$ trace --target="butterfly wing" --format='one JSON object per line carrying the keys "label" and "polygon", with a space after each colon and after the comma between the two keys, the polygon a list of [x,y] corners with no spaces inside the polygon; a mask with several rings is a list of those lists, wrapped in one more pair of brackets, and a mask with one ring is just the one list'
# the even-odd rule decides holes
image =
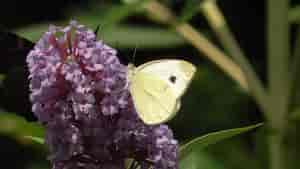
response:
{"label": "butterfly wing", "polygon": [[136,72],[134,76],[132,77],[131,82],[130,89],[131,93],[137,113],[138,113],[140,118],[147,124],[152,125],[162,123],[168,120],[174,116],[177,110],[177,104],[178,106],[177,100],[175,96],[168,83],[167,83],[156,76],[153,76],[152,74],[141,72]]}
{"label": "butterfly wing", "polygon": [[190,63],[186,61],[173,59],[161,59],[163,60],[158,60],[146,63],[138,67],[136,71],[141,72],[148,73],[159,78],[164,81],[169,85],[175,96],[175,97],[180,98],[184,93],[189,85],[196,70],[195,66]]}
{"label": "butterfly wing", "polygon": [[186,61],[178,60],[159,60],[155,61],[149,62],[140,66],[134,70],[133,76],[131,76],[131,86],[130,88],[134,103],[136,109],[140,117],[145,123],[150,124],[158,124],[166,121],[173,117],[180,108],[180,97],[182,96],[190,82],[196,70],[194,66]]}

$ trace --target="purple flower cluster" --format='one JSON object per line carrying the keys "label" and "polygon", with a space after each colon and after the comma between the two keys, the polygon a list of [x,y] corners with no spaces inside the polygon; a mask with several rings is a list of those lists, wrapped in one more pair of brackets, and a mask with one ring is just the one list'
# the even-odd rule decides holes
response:
{"label": "purple flower cluster", "polygon": [[27,61],[30,73],[30,87],[31,93],[30,98],[33,104],[32,110],[46,129],[46,142],[50,150],[50,159],[54,169],[125,169],[125,159],[135,159],[131,168],[135,168],[174,169],[178,168],[178,146],[177,142],[173,137],[172,131],[165,125],[148,126],[142,122],[135,111],[128,88],[127,75],[127,67],[121,64],[116,55],[116,50],[97,40],[93,31],[72,21],[69,26],[63,28],[52,26],[42,37],[27,57]]}

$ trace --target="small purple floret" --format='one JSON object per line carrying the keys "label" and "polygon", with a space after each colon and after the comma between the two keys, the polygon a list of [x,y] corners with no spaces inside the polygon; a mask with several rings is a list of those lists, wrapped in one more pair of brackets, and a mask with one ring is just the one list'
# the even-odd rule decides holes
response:
{"label": "small purple floret", "polygon": [[132,158],[141,168],[168,169],[178,169],[178,143],[173,137],[172,131],[165,125],[150,126],[143,123],[138,117],[135,111],[128,88],[127,75],[127,67],[121,64],[117,57],[117,51],[102,42],[96,40],[96,36],[93,31],[73,21],[65,28],[53,26],[45,33],[27,57],[27,61],[30,74],[30,83],[32,110],[46,129],[46,142],[50,150],[50,159],[52,163],[53,169],[125,169],[125,159]]}

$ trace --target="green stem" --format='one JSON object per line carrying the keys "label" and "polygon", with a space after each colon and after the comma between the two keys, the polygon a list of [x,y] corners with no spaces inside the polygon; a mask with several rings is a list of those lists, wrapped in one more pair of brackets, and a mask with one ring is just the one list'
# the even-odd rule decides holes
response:
{"label": "green stem", "polygon": [[287,115],[289,102],[290,92],[290,78],[288,66],[289,66],[289,61],[288,63],[290,53],[289,52],[290,48],[289,39],[289,27],[288,18],[289,0],[267,0],[267,11],[268,23],[267,27],[268,51],[268,71],[270,95],[269,102],[269,112],[273,115],[269,117],[269,121],[271,129],[274,130],[269,137],[270,165],[271,169],[286,169],[285,158],[286,154],[282,140],[284,136],[287,123]]}
{"label": "green stem", "polygon": [[263,85],[259,78],[255,72],[241,48],[239,47],[238,43],[231,32],[224,16],[222,12],[219,8],[215,0],[206,0],[200,4],[200,8],[201,8],[209,23],[212,28],[217,35],[222,45],[239,65],[245,74],[250,90],[249,94],[253,95],[254,98],[262,110],[262,111],[267,112],[267,94]]}
{"label": "green stem", "polygon": [[284,152],[283,142],[282,135],[280,134],[273,134],[271,133],[268,138],[270,160],[270,168],[273,169],[286,169],[284,161],[285,156],[283,152]]}
{"label": "green stem", "polygon": [[269,84],[272,101],[276,106],[276,107],[280,109],[276,111],[280,113],[276,115],[277,120],[281,121],[286,113],[289,97],[289,67],[288,69],[289,63],[289,54],[290,56],[289,47],[290,49],[289,42],[289,25],[287,20],[288,4],[288,0],[268,0],[268,66]]}
{"label": "green stem", "polygon": [[210,60],[216,64],[218,66],[227,74],[232,77],[235,81],[239,83],[242,88],[247,91],[249,90],[249,87],[246,81],[244,73],[242,71],[238,65],[230,59],[230,57],[226,55],[218,48],[201,34],[201,33],[196,30],[191,26],[187,24],[180,24],[182,25],[177,25],[175,28],[183,37]]}

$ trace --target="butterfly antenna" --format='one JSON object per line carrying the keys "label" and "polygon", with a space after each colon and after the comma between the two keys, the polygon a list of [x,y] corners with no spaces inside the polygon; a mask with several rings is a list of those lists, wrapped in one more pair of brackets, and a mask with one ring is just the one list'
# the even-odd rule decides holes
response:
{"label": "butterfly antenna", "polygon": [[100,28],[100,24],[98,24],[94,32],[97,38],[98,34]]}
{"label": "butterfly antenna", "polygon": [[132,58],[133,62],[132,62],[134,65],[136,56],[137,48],[137,44],[134,50],[134,52]]}

